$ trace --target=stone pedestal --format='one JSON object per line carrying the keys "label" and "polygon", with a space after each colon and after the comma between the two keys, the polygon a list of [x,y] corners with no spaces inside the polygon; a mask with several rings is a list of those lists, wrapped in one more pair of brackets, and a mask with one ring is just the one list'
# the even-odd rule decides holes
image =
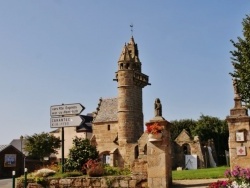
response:
{"label": "stone pedestal", "polygon": [[147,140],[147,153],[148,171],[147,169],[148,175],[148,187],[153,188],[169,188],[172,183],[171,166],[171,154],[170,133],[170,123],[163,118],[159,116],[158,116],[149,121],[146,125],[152,124],[153,123],[157,123],[164,127],[162,137],[158,142],[157,140],[151,141]]}

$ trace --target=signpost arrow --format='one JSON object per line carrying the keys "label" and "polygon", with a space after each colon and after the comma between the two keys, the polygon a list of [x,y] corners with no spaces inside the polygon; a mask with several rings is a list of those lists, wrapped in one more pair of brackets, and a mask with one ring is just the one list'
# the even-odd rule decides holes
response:
{"label": "signpost arrow", "polygon": [[76,104],[69,104],[59,105],[55,105],[50,107],[50,114],[52,117],[56,116],[73,115],[78,115],[86,108],[79,103],[74,103]]}
{"label": "signpost arrow", "polygon": [[78,126],[85,121],[83,117],[81,116],[69,116],[67,117],[52,117],[50,120],[50,124],[51,128],[55,128],[66,127]]}

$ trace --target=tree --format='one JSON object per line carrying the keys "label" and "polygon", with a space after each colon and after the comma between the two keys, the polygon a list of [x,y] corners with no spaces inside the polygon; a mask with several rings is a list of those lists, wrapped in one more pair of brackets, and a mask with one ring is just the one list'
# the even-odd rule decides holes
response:
{"label": "tree", "polygon": [[194,129],[196,125],[196,121],[195,121],[191,119],[183,119],[178,121],[176,120],[170,122],[171,124],[171,131],[170,129],[171,135],[171,139],[173,142],[176,138],[182,131],[184,129],[191,134],[189,135],[192,136],[190,131]]}
{"label": "tree", "polygon": [[60,139],[54,136],[47,133],[42,132],[41,134],[35,134],[31,136],[26,136],[25,139],[25,145],[24,149],[27,153],[28,151],[28,156],[38,159],[43,162],[44,158],[49,156],[53,153],[58,153],[56,149],[60,148]]}
{"label": "tree", "polygon": [[228,126],[225,120],[220,120],[219,118],[215,117],[201,115],[197,122],[195,129],[191,130],[193,136],[194,135],[198,135],[201,141],[201,142],[205,142],[209,140],[209,139],[213,139],[218,159],[218,163],[221,164],[225,164],[226,161],[225,156],[225,150],[228,150],[228,136],[229,138]]}
{"label": "tree", "polygon": [[87,139],[86,139],[75,137],[73,140],[73,146],[70,150],[68,158],[66,161],[65,165],[65,169],[68,171],[80,171],[85,163],[90,159],[98,159],[99,154],[96,148],[96,147],[91,145],[89,140]]}
{"label": "tree", "polygon": [[233,45],[236,49],[234,51],[230,51],[230,52],[232,56],[231,58],[234,69],[234,72],[229,74],[236,80],[237,88],[238,92],[242,99],[242,100],[247,108],[250,108],[250,16],[246,14],[246,18],[244,18],[242,23],[243,27],[243,37],[237,37],[238,41],[236,42],[235,43],[232,39],[231,41]]}

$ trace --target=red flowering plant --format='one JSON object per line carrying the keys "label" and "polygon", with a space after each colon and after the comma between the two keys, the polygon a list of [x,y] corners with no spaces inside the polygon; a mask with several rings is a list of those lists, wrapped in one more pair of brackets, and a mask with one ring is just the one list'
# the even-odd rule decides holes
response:
{"label": "red flowering plant", "polygon": [[154,124],[149,124],[145,127],[148,127],[146,129],[146,133],[151,134],[157,134],[162,132],[163,128],[163,126],[162,126],[158,123],[152,123]]}
{"label": "red flowering plant", "polygon": [[104,173],[104,169],[103,165],[100,161],[91,159],[89,160],[83,165],[82,170],[84,172],[86,171],[89,176],[92,177],[99,177],[103,175]]}
{"label": "red flowering plant", "polygon": [[231,184],[227,181],[216,181],[218,182],[214,182],[210,184],[208,188],[229,188],[227,187]]}

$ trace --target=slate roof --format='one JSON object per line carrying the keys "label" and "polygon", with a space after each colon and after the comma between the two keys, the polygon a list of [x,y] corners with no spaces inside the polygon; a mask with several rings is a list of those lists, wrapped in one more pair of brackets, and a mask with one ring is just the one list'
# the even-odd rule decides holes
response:
{"label": "slate roof", "polygon": [[[13,139],[10,144],[11,145],[18,149],[20,151],[21,151],[21,147],[24,147],[24,143],[23,142],[22,144],[20,139]],[[20,145],[23,144],[23,146]]]}
{"label": "slate roof", "polygon": [[9,146],[10,145],[0,145],[0,151],[4,150],[5,148]]}
{"label": "slate roof", "polygon": [[118,121],[117,115],[118,107],[118,102],[117,98],[111,98],[107,99],[100,99],[100,102],[97,109],[96,116],[93,121],[93,123],[103,122],[107,122]]}

